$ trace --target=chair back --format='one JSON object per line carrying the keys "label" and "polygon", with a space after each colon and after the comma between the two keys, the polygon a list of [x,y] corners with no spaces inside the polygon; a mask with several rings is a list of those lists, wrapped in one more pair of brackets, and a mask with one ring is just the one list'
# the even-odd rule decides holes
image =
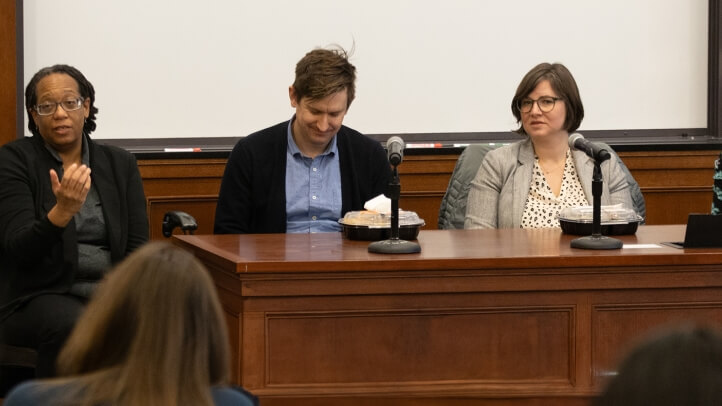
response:
{"label": "chair back", "polygon": [[473,180],[486,153],[501,145],[477,144],[471,144],[465,148],[459,157],[453,171],[445,194],[441,202],[438,220],[438,229],[463,229],[466,210],[466,203],[471,181]]}
{"label": "chair back", "polygon": [[[633,208],[638,215],[642,217],[640,224],[644,224],[646,219],[646,205],[645,200],[638,183],[620,157],[615,152],[614,156],[616,157],[618,163],[625,174],[626,179],[628,183],[633,206]],[[599,144],[605,147],[609,150],[613,150],[609,145],[600,142]]]}

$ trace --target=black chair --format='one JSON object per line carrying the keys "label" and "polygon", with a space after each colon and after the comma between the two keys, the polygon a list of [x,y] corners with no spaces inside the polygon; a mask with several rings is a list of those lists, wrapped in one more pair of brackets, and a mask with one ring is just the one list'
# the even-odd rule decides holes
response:
{"label": "black chair", "polygon": [[33,348],[13,346],[0,343],[0,398],[4,397],[11,388],[20,383],[27,380],[35,378],[35,369],[37,361],[37,351]]}
{"label": "black chair", "polygon": [[[625,174],[626,179],[629,185],[631,198],[633,203],[633,208],[638,215],[642,217],[640,224],[645,224],[646,220],[646,203],[642,192],[638,183],[620,157],[616,153],[617,161]],[[600,144],[608,149],[613,150],[610,146],[604,143],[598,143]]]}
{"label": "black chair", "polygon": [[162,232],[165,238],[171,237],[173,231],[176,227],[180,227],[184,234],[193,234],[195,230],[197,230],[198,225],[194,217],[187,213],[182,211],[170,211],[165,213],[162,225]]}

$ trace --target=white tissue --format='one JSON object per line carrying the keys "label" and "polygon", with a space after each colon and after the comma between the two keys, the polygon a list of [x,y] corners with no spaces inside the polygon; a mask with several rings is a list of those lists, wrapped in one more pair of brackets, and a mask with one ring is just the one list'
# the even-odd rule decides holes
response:
{"label": "white tissue", "polygon": [[369,200],[364,204],[364,208],[367,210],[386,214],[390,214],[391,210],[391,200],[382,194],[381,194]]}

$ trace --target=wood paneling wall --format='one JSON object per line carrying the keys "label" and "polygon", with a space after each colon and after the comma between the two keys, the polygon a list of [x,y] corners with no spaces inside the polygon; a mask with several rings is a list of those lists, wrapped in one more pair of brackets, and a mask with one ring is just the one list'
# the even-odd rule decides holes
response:
{"label": "wood paneling wall", "polygon": [[620,152],[619,154],[638,182],[645,197],[647,212],[647,224],[686,224],[688,213],[709,213],[711,209],[714,162],[719,155],[719,151],[665,151],[663,152]]}
{"label": "wood paneling wall", "polygon": [[[718,157],[718,151],[647,151],[643,152],[620,152],[619,154],[639,183],[647,203],[647,224],[685,224],[690,212],[704,213],[709,212],[711,207],[714,160]],[[152,239],[162,238],[161,227],[163,214],[170,210],[184,210],[198,219],[199,227],[198,233],[212,233],[215,204],[226,159],[201,159],[167,160],[138,160],[148,202],[148,208]],[[402,192],[400,208],[416,211],[426,222],[425,229],[436,229],[439,207],[458,156],[454,155],[405,156],[404,162],[399,168]]]}
{"label": "wood paneling wall", "polygon": [[16,5],[15,0],[2,0],[0,4],[0,45],[0,92],[3,96],[0,96],[0,146],[15,139],[17,134],[17,121],[16,110],[18,101],[16,95],[17,87],[16,76],[17,78],[16,49]]}

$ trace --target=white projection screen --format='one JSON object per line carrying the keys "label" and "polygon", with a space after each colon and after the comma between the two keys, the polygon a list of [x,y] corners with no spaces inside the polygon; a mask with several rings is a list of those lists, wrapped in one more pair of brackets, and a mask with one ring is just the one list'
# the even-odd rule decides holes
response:
{"label": "white projection screen", "polygon": [[616,0],[594,1],[564,0],[496,0],[362,0],[356,1],[298,0],[128,0],[120,1],[74,0],[70,1],[34,0],[23,2],[24,84],[41,67],[63,62],[79,68],[95,86],[99,115],[95,139],[142,139],[208,137],[239,137],[288,119],[293,113],[288,98],[288,86],[292,83],[295,64],[309,49],[337,44],[353,52],[351,60],[357,67],[357,97],[344,120],[347,125],[368,134],[495,132],[512,130],[516,124],[508,106],[519,81],[530,68],[542,61],[563,63],[575,74],[587,112],[580,130],[703,128],[707,126],[707,60],[708,0]]}

